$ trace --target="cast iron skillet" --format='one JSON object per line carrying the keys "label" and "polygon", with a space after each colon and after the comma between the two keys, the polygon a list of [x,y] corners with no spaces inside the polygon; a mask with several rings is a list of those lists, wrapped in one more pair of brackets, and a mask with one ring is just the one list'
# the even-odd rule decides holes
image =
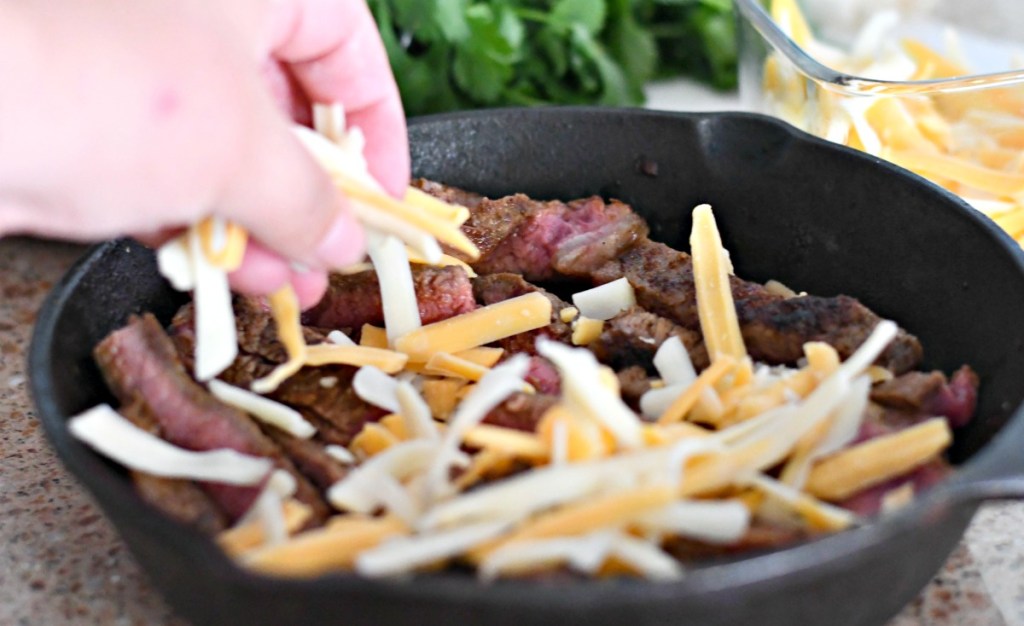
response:
{"label": "cast iron skillet", "polygon": [[571,198],[595,193],[628,201],[651,222],[654,238],[685,247],[692,206],[712,202],[739,275],[756,280],[776,278],[797,289],[824,295],[848,292],[919,335],[926,348],[926,366],[950,371],[966,361],[981,374],[980,417],[959,437],[951,457],[963,467],[957,476],[902,512],[862,528],[745,560],[696,567],[677,585],[619,581],[480,584],[458,573],[435,575],[409,580],[369,581],[341,574],[308,581],[273,580],[237,569],[209,540],[162,517],[136,498],[122,472],[69,437],[65,424],[67,417],[108,398],[89,354],[94,344],[133,313],[150,309],[166,321],[182,299],[157,277],[151,253],[124,240],[99,246],[73,269],[52,294],[41,312],[30,355],[31,385],[42,420],[58,454],[95,497],[154,581],[180,613],[198,624],[524,624],[739,624],[870,624],[883,622],[913,598],[946,559],[982,499],[1024,496],[1024,415],[1018,408],[1024,395],[1024,260],[1015,243],[952,196],[910,174],[872,158],[812,138],[770,118],[741,114],[672,114],[602,109],[493,110],[412,120],[410,131],[415,174],[490,194],[525,192],[536,197]]}

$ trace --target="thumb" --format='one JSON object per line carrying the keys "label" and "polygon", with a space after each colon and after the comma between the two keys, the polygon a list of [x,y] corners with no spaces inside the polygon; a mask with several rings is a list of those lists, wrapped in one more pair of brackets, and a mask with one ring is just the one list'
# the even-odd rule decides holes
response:
{"label": "thumb", "polygon": [[229,177],[216,205],[217,213],[245,227],[253,237],[274,253],[312,268],[329,269],[350,265],[362,259],[365,253],[363,232],[342,194],[295,136],[287,122],[275,111],[265,123],[254,124],[254,134],[248,137],[246,153],[240,161],[240,167]]}

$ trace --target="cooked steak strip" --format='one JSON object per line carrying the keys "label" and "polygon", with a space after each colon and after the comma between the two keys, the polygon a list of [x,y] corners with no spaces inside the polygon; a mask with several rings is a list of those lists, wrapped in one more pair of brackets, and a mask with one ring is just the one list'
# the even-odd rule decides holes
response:
{"label": "cooked steak strip", "polygon": [[[306,367],[284,381],[269,397],[293,407],[317,428],[316,438],[324,443],[347,446],[366,422],[374,422],[386,415],[386,411],[370,405],[361,400],[350,387],[356,368],[342,365],[328,365],[319,367]],[[248,389],[253,381],[269,372],[273,366],[259,356],[244,354],[239,356],[230,368],[221,374],[220,378],[231,384]]]}
{"label": "cooked steak strip", "polygon": [[[236,295],[233,301],[239,350],[243,353],[258,355],[272,364],[284,362],[287,357],[286,350],[278,338],[276,326],[269,310],[261,299]],[[194,318],[195,312],[193,303],[189,302],[182,306],[172,320],[168,330],[186,370],[191,372],[194,368],[195,333],[194,326]],[[326,333],[321,329],[303,326],[304,341],[308,344],[317,344],[326,341]],[[273,368],[268,368],[264,375]]]}
{"label": "cooked steak strip", "polygon": [[504,402],[489,413],[484,422],[488,424],[530,432],[534,432],[541,418],[547,410],[556,404],[558,400],[557,396],[539,393],[535,394],[515,393]]}
{"label": "cooked steak strip", "polygon": [[653,359],[660,345],[673,336],[677,336],[681,340],[697,369],[703,369],[710,363],[701,334],[697,331],[684,328],[663,317],[636,306],[619,314],[606,322],[599,338],[588,346],[595,354],[599,360],[617,370],[637,365],[650,374],[655,374]]}
{"label": "cooked steak strip", "polygon": [[[305,368],[284,382],[271,397],[279,401],[316,415],[321,421],[330,425],[330,431],[322,434],[324,441],[347,447],[367,422],[375,422],[386,415],[387,411],[368,404],[357,396],[351,384],[357,368],[347,366],[333,365],[315,368]],[[325,387],[322,381],[326,378],[333,380],[333,385]]]}
{"label": "cooked steak strip", "polygon": [[[229,448],[245,454],[271,458],[278,467],[287,471],[296,479],[298,486],[296,498],[312,507],[315,519],[322,520],[327,516],[328,507],[315,489],[245,413],[220,402],[190,378],[177,356],[174,346],[154,316],[147,314],[142,317],[133,317],[126,326],[110,334],[95,348],[95,358],[110,388],[124,405],[139,397],[161,429],[164,438],[176,445],[196,451]],[[203,483],[203,487],[234,521],[249,509],[259,492],[258,488],[209,483]]]}
{"label": "cooked steak strip", "polygon": [[909,372],[890,380],[877,384],[872,388],[870,397],[876,408],[869,412],[860,436],[864,439],[914,425],[932,417],[941,416],[946,418],[952,428],[958,428],[966,425],[975,412],[979,380],[976,373],[968,366],[963,366],[949,379],[939,371],[927,372]]}
{"label": "cooked steak strip", "polygon": [[543,394],[558,395],[561,391],[561,378],[555,366],[546,358],[535,355],[530,357],[530,362],[527,372],[524,377],[524,381],[533,386],[536,392]]}
{"label": "cooked steak strip", "polygon": [[651,381],[646,370],[642,366],[634,365],[616,372],[620,388],[620,394],[624,402],[639,413],[640,397],[651,388]]}
{"label": "cooked steak strip", "polygon": [[[730,281],[743,337],[750,355],[756,360],[772,364],[793,364],[803,356],[803,344],[809,341],[824,341],[835,347],[843,358],[848,357],[868,336],[881,319],[855,299],[847,296],[828,297],[808,296],[787,299],[770,293],[761,285],[732,277]],[[614,260],[607,263],[590,277],[600,285],[625,276],[634,287],[638,304],[650,311],[668,318],[688,329],[699,331],[700,326],[697,308],[692,266],[689,255],[656,242],[644,241]],[[917,339],[901,329],[899,333],[877,362],[897,373],[908,371],[920,362],[922,350]]]}
{"label": "cooked steak strip", "polygon": [[568,202],[533,200],[521,193],[496,200],[484,199],[473,209],[471,217],[463,226],[463,230],[481,251],[480,258],[473,263],[474,269],[483,274],[508,272],[520,274],[528,280],[546,280],[556,277],[562,267],[598,267],[647,235],[647,225],[626,205],[616,201],[606,203],[597,196]]}
{"label": "cooked steak strip", "polygon": [[763,552],[782,548],[808,538],[808,531],[774,525],[761,520],[755,519],[745,535],[738,541],[731,544],[713,544],[678,536],[668,538],[663,546],[666,552],[683,563],[706,561],[717,557],[722,558],[742,553]]}
{"label": "cooked steak strip", "polygon": [[[644,222],[625,204],[590,198],[565,203],[536,201],[519,194],[509,197],[478,202],[463,230],[481,246],[482,256],[475,266],[481,273],[516,272],[531,280],[558,278],[586,278],[600,284],[626,276],[636,291],[640,306],[696,332],[699,328],[690,256],[648,239]],[[768,293],[762,285],[732,278],[731,283],[743,335],[752,357],[771,364],[794,363],[802,356],[802,345],[808,341],[824,341],[834,345],[844,358],[860,345],[880,319],[852,297],[841,296],[830,298],[810,296],[788,299]],[[902,330],[878,361],[898,373],[909,371],[921,361],[921,346],[915,338]],[[455,194],[450,188],[442,193]]]}
{"label": "cooked steak strip", "polygon": [[[303,314],[303,324],[324,328],[361,328],[363,324],[382,325],[384,320],[379,283],[375,271],[370,270],[349,275],[331,274],[327,292],[322,300],[312,309]],[[471,311],[476,307],[468,275],[462,268],[453,266],[443,267],[417,266],[412,270],[419,311],[423,323],[428,324]]]}
{"label": "cooked steak strip", "polygon": [[[180,523],[191,526],[206,534],[213,535],[229,527],[227,515],[216,504],[196,483],[184,479],[168,478],[137,471],[130,470],[130,474],[136,490],[142,499]],[[161,436],[161,429],[149,412],[144,401],[135,400],[121,408],[119,412],[134,425],[156,436]]]}
{"label": "cooked steak strip", "polygon": [[262,429],[269,437],[275,441],[294,463],[299,471],[313,482],[316,486],[325,491],[348,474],[348,469],[338,461],[326,452],[324,443],[315,439],[300,439],[271,426],[267,426]]}

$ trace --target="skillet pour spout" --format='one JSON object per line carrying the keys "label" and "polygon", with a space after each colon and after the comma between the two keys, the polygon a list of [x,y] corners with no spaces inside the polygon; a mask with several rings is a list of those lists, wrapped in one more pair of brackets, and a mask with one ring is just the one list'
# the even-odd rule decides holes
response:
{"label": "skillet pour spout", "polygon": [[903,509],[854,529],[774,552],[730,561],[691,564],[683,580],[665,585],[633,580],[480,582],[456,571],[400,580],[366,580],[340,573],[311,580],[281,580],[253,574],[234,565],[210,540],[161,516],[136,497],[124,473],[69,436],[67,418],[109,398],[91,358],[92,347],[135,312],[152,311],[165,323],[183,300],[157,276],[153,254],[137,244],[120,240],[96,247],[54,290],[40,314],[30,354],[31,384],[39,415],[55,449],[71,472],[89,489],[154,582],[180,614],[197,624],[428,624],[667,624],[883,624],[914,597],[954,550],[981,499],[1024,497],[1024,410],[1024,324],[1024,255],[1009,237],[954,196],[909,173],[871,157],[811,137],[769,118],[746,114],[670,114],[636,110],[553,108],[479,111],[410,120],[413,174],[493,196],[522,192],[537,198],[573,198],[597,194],[629,203],[650,223],[652,238],[686,250],[692,207],[710,202],[739,275],[755,281],[778,280],[796,289],[823,295],[848,294],[917,335],[925,347],[925,367],[948,372],[969,363],[981,379],[977,418],[956,433],[950,456],[959,473]]}

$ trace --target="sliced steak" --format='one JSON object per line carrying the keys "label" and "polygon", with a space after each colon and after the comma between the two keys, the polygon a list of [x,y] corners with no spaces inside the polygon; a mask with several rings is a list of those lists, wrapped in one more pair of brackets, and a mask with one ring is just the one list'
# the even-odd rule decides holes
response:
{"label": "sliced steak", "polygon": [[348,474],[347,468],[326,452],[324,443],[314,439],[300,439],[279,430],[271,426],[266,426],[263,431],[275,441],[294,463],[299,471],[311,480],[316,486],[325,491]]}
{"label": "sliced steak", "polygon": [[[368,404],[358,397],[350,384],[357,368],[340,365],[331,365],[317,368],[304,368],[284,382],[271,396],[275,399],[316,416],[318,424],[326,424],[330,427],[321,431],[320,438],[326,442],[347,447],[367,422],[375,422],[386,415],[387,411]],[[332,381],[330,387],[323,384],[325,379]]]}
{"label": "sliced steak", "polygon": [[561,378],[558,371],[552,363],[545,358],[535,355],[530,357],[529,367],[524,377],[524,381],[532,385],[537,392],[542,394],[557,395],[561,392]]}
{"label": "sliced steak", "polygon": [[[239,350],[244,353],[258,355],[271,363],[280,363],[286,360],[286,350],[279,340],[276,325],[267,307],[261,298],[242,296],[234,296],[233,306]],[[195,311],[193,303],[189,302],[180,309],[173,318],[168,331],[187,370],[192,371],[194,367],[195,333]],[[303,326],[304,341],[308,344],[317,344],[326,341],[326,333],[316,328]]]}
{"label": "sliced steak", "polygon": [[506,356],[517,353],[536,354],[536,339],[542,336],[568,344],[571,339],[572,329],[560,319],[560,311],[570,305],[556,296],[535,285],[528,282],[520,275],[509,273],[501,273],[479,276],[473,279],[473,293],[480,305],[489,305],[533,292],[540,292],[552,302],[551,322],[549,326],[510,337],[499,341],[498,345],[506,350]]}
{"label": "sliced steak", "polygon": [[520,274],[528,280],[545,280],[555,277],[567,267],[583,274],[611,259],[647,235],[646,223],[626,205],[616,201],[606,203],[597,196],[568,202],[533,200],[521,194],[494,200],[483,200],[475,208],[462,230],[480,247],[481,257],[472,264],[478,272],[486,274],[507,272]]}
{"label": "sliced steak", "polygon": [[515,393],[490,413],[483,423],[530,432],[534,432],[541,418],[547,410],[556,404],[558,400],[556,396],[539,393],[535,394]]}
{"label": "sliced steak", "polygon": [[[847,296],[828,297],[806,296],[788,299],[768,292],[762,285],[731,277],[731,285],[742,333],[749,352],[754,359],[772,364],[792,364],[803,356],[802,344],[809,341],[824,341],[834,346],[843,358],[848,357],[868,336],[881,319],[855,299]],[[626,276],[634,287],[638,304],[650,311],[668,318],[688,329],[700,331],[692,267],[689,255],[656,242],[644,241],[593,273],[591,277],[598,285]],[[901,330],[879,359],[879,363],[898,373],[908,371],[920,362],[922,350],[917,338]]]}
{"label": "sliced steak", "polygon": [[621,370],[616,373],[619,382],[620,390],[620,394],[624,402],[639,413],[639,405],[641,396],[651,388],[651,381],[646,370],[642,366],[634,365]]}
{"label": "sliced steak", "polygon": [[[220,402],[190,378],[177,356],[174,346],[154,316],[148,314],[142,317],[133,317],[126,326],[112,333],[95,348],[95,358],[110,388],[124,405],[139,398],[159,426],[165,439],[178,446],[197,451],[229,448],[245,454],[271,458],[278,467],[292,474],[298,484],[297,499],[313,507],[315,520],[325,518],[328,510],[326,504],[313,487],[246,414]],[[258,494],[258,488],[209,483],[203,483],[204,488],[233,521],[248,510]]]}
{"label": "sliced steak", "polygon": [[963,366],[949,379],[941,372],[909,372],[890,380],[875,385],[871,391],[871,399],[880,409],[873,414],[869,413],[869,419],[878,422],[878,428],[887,432],[916,424],[931,417],[941,416],[946,418],[952,428],[958,428],[966,425],[975,413],[979,381],[977,374],[968,366]]}
{"label": "sliced steak", "polygon": [[[227,528],[229,521],[227,516],[207,494],[193,482],[185,479],[168,478],[131,470],[130,474],[136,490],[142,499],[180,523],[191,526],[207,535],[213,535]],[[136,426],[156,436],[161,436],[161,429],[147,409],[145,402],[137,400],[122,407],[119,412]]]}
{"label": "sliced steak", "polygon": [[[349,275],[332,274],[326,295],[315,307],[303,314],[303,324],[323,328],[345,328],[360,329],[363,324],[382,325],[384,318],[379,285],[375,271],[370,270]],[[462,268],[453,266],[443,267],[417,266],[412,270],[419,311],[423,323],[428,324],[471,311],[476,307],[468,275]]]}
{"label": "sliced steak", "polygon": [[686,348],[696,368],[703,369],[710,363],[701,335],[698,331],[684,328],[665,318],[637,307],[622,312],[606,322],[599,338],[588,346],[595,354],[599,360],[617,370],[634,366],[639,366],[650,374],[654,374],[653,359],[660,345],[673,336],[677,336]]}

